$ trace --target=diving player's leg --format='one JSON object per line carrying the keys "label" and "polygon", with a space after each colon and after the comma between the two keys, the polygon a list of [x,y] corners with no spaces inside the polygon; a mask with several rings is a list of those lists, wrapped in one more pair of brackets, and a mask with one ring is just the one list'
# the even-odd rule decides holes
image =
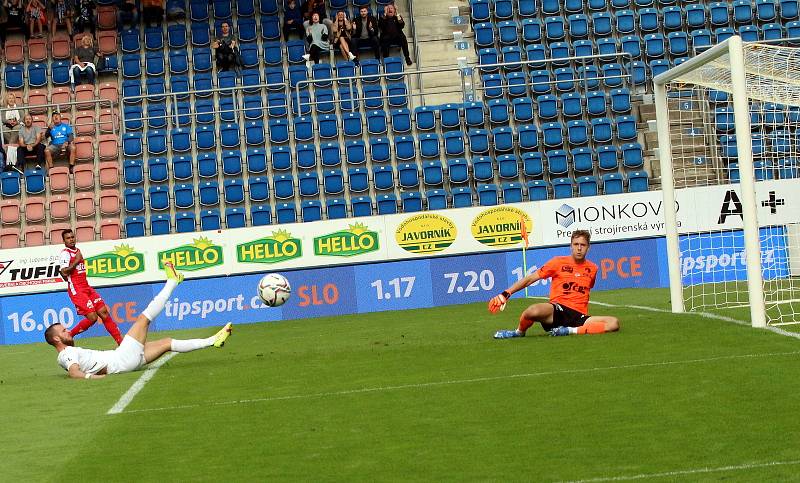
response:
{"label": "diving player's leg", "polygon": [[519,337],[523,337],[528,329],[536,322],[544,324],[552,323],[554,309],[552,304],[548,303],[541,303],[531,305],[523,311],[520,317],[518,328],[515,330],[500,330],[495,333],[494,338],[501,339]]}
{"label": "diving player's leg", "polygon": [[141,313],[126,335],[131,337],[142,344],[145,344],[150,322],[152,322],[163,309],[171,294],[177,285],[183,281],[184,275],[178,272],[170,262],[166,262],[164,269],[166,274],[167,280],[163,288]]}

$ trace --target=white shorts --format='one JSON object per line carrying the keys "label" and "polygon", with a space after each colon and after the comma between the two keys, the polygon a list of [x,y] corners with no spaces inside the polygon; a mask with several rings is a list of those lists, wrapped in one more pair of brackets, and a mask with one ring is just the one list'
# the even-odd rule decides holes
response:
{"label": "white shorts", "polygon": [[114,356],[107,366],[107,374],[131,372],[137,370],[145,364],[144,345],[139,342],[129,335],[125,335],[122,342],[114,351]]}

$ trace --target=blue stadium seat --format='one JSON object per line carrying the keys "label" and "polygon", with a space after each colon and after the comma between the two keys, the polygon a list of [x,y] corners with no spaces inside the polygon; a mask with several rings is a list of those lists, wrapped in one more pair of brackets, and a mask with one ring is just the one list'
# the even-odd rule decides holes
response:
{"label": "blue stadium seat", "polygon": [[483,103],[474,102],[464,103],[464,119],[468,127],[483,127],[485,123],[485,111]]}
{"label": "blue stadium seat", "polygon": [[144,118],[142,107],[137,105],[126,105],[123,110],[125,119],[124,127],[126,131],[139,130],[143,128],[143,123],[142,119]]}
{"label": "blue stadium seat", "polygon": [[[167,213],[161,213],[159,214],[152,214],[150,217],[150,229],[151,235],[163,235],[171,233],[171,216]],[[143,232],[142,234],[138,236],[144,236]]]}
{"label": "blue stadium seat", "polygon": [[394,188],[394,172],[391,165],[378,165],[373,167],[373,185],[376,190],[390,190]]}
{"label": "blue stadium seat", "polygon": [[515,203],[523,201],[523,196],[522,185],[517,182],[507,182],[501,184],[501,190],[503,198],[503,203]]}
{"label": "blue stadium seat", "polygon": [[433,210],[446,209],[448,204],[448,194],[445,190],[441,189],[434,189],[426,191],[425,195],[427,202],[428,210]]}
{"label": "blue stadium seat", "polygon": [[273,185],[275,197],[279,199],[286,199],[294,197],[294,178],[289,174],[281,174],[273,177]]}
{"label": "blue stadium seat", "polygon": [[359,112],[346,112],[342,114],[342,129],[345,136],[352,137],[361,137],[363,130],[363,123],[361,115]]}
{"label": "blue stadium seat", "polygon": [[440,111],[440,122],[442,129],[460,129],[462,112],[461,109],[461,104],[445,104],[440,106],[439,113]]}
{"label": "blue stadium seat", "polygon": [[221,222],[220,213],[219,209],[211,209],[207,210],[202,210],[200,213],[200,224],[201,230],[219,230],[221,226]]}
{"label": "blue stadium seat", "polygon": [[615,120],[615,126],[617,134],[617,138],[620,140],[631,140],[636,139],[637,135],[636,124],[636,118],[631,115],[626,115],[624,116],[617,116]]}
{"label": "blue stadium seat", "polygon": [[557,117],[560,111],[559,100],[557,96],[550,94],[544,94],[546,95],[541,95],[536,98],[538,116],[543,119],[553,119]]}
{"label": "blue stadium seat", "polygon": [[230,207],[225,209],[225,223],[227,228],[241,228],[246,226],[246,219],[245,210],[241,207]]}
{"label": "blue stadium seat", "polygon": [[577,57],[583,57],[590,56],[595,54],[594,45],[593,41],[584,39],[585,40],[579,40],[573,43],[574,55]]}
{"label": "blue stadium seat", "polygon": [[193,178],[194,164],[191,156],[185,155],[178,155],[171,158],[173,177],[178,180],[187,180]]}
{"label": "blue stadium seat", "polygon": [[604,143],[612,141],[612,124],[611,119],[603,117],[604,118],[592,118],[590,122],[592,127],[592,138],[594,143]]}
{"label": "blue stadium seat", "polygon": [[[143,188],[129,188],[124,190],[123,196],[126,212],[133,213],[144,211],[144,192]],[[3,172],[0,176],[2,180],[3,192],[3,196],[16,196],[19,192],[19,174],[15,172]],[[15,178],[16,180],[16,195],[10,187],[14,187],[11,183]],[[16,178],[12,176],[16,175]]]}
{"label": "blue stadium seat", "polygon": [[406,160],[416,158],[416,144],[413,136],[398,136],[394,138],[395,151],[395,155],[398,160]]}
{"label": "blue stadium seat", "polygon": [[135,157],[143,155],[143,148],[142,137],[141,133],[125,133],[123,136],[123,151],[124,155],[130,157]]}
{"label": "blue stadium seat", "polygon": [[351,192],[365,192],[370,189],[369,170],[364,167],[357,167],[348,169],[348,181]]}
{"label": "blue stadium seat", "polygon": [[569,170],[567,150],[550,150],[545,153],[546,160],[547,158],[548,172],[552,175],[560,175],[567,174]]}
{"label": "blue stadium seat", "polygon": [[531,99],[527,97],[520,98],[512,100],[512,109],[515,122],[523,123],[530,122],[534,119],[533,108],[533,103]]}
{"label": "blue stadium seat", "polygon": [[514,154],[504,154],[498,156],[497,160],[498,172],[499,177],[505,179],[518,179],[519,175],[519,161]]}
{"label": "blue stadium seat", "polygon": [[620,148],[623,160],[623,165],[627,168],[641,168],[644,163],[642,147],[639,143],[630,143],[626,144],[623,144]]}
{"label": "blue stadium seat", "polygon": [[288,146],[272,146],[270,152],[272,165],[273,169],[281,171],[290,169],[292,165],[292,154]]}
{"label": "blue stadium seat", "polygon": [[270,119],[269,124],[269,137],[271,143],[286,143],[289,139],[289,135],[288,124],[287,120],[283,119]]}
{"label": "blue stadium seat", "polygon": [[760,32],[758,28],[754,25],[744,25],[739,27],[738,33],[744,42],[754,42],[759,40]]}
{"label": "blue stadium seat", "polygon": [[444,178],[442,165],[439,160],[429,160],[422,163],[423,182],[429,186],[438,186],[442,185]]}
{"label": "blue stadium seat", "polygon": [[452,190],[453,207],[455,208],[468,207],[472,206],[472,190],[468,187],[457,187]]}
{"label": "blue stadium seat", "polygon": [[780,24],[775,23],[772,23],[761,26],[761,37],[766,41],[778,40],[784,37],[784,33],[783,28]]}
{"label": "blue stadium seat", "polygon": [[627,35],[632,34],[636,31],[636,19],[634,11],[627,9],[616,11],[616,28],[618,33]]}
{"label": "blue stadium seat", "polygon": [[301,214],[303,222],[307,222],[318,221],[322,219],[322,205],[321,201],[317,200],[304,200],[301,204]]}
{"label": "blue stadium seat", "polygon": [[375,110],[367,112],[367,129],[369,134],[376,135],[387,134],[387,115],[385,111],[381,110]]}
{"label": "blue stadium seat", "polygon": [[255,202],[268,202],[269,198],[269,182],[267,176],[257,176],[248,178],[248,193],[250,201]]}
{"label": "blue stadium seat", "polygon": [[376,138],[369,138],[371,159],[374,162],[386,162],[390,160],[391,154],[389,140],[384,137],[378,137]]}
{"label": "blue stadium seat", "polygon": [[579,196],[583,197],[588,196],[594,196],[598,194],[598,186],[597,177],[590,175],[582,176],[576,179],[578,191]]}
{"label": "blue stadium seat", "polygon": [[166,182],[169,178],[169,173],[167,165],[167,159],[160,157],[152,157],[148,159],[148,176],[151,183],[157,183]]}
{"label": "blue stadium seat", "polygon": [[342,170],[338,169],[330,169],[324,171],[322,176],[324,190],[327,195],[344,193],[344,178]]}
{"label": "blue stadium seat", "polygon": [[327,219],[341,219],[347,217],[347,204],[345,200],[341,198],[327,198],[326,203]]}
{"label": "blue stadium seat", "polygon": [[498,187],[494,184],[482,184],[477,186],[477,192],[478,202],[479,206],[493,206],[498,204]]}
{"label": "blue stadium seat", "polygon": [[522,153],[523,172],[526,177],[538,177],[542,176],[544,172],[543,163],[543,158],[542,153],[535,151],[530,151]]}
{"label": "blue stadium seat", "polygon": [[620,38],[620,43],[621,51],[630,54],[631,57],[636,58],[641,58],[642,53],[641,46],[641,42],[640,37],[633,35],[628,35]]}
{"label": "blue stadium seat", "polygon": [[471,153],[476,154],[488,153],[490,147],[489,134],[487,130],[481,129],[470,129],[467,134],[469,141],[469,149]]}
{"label": "blue stadium seat", "polygon": [[124,222],[125,232],[127,237],[139,237],[145,235],[145,231],[144,218],[140,216],[127,216]]}
{"label": "blue stadium seat", "polygon": [[545,33],[548,40],[561,40],[565,38],[566,34],[566,24],[564,18],[555,16],[551,17],[546,17],[544,20]]}
{"label": "blue stadium seat", "polygon": [[554,147],[563,145],[563,126],[561,123],[553,122],[542,124],[543,142],[546,147]]}
{"label": "blue stadium seat", "polygon": [[532,17],[537,15],[536,0],[518,0],[517,10],[517,14],[522,17]]}
{"label": "blue stadium seat", "polygon": [[586,93],[586,103],[587,111],[590,116],[604,116],[606,113],[606,95],[604,91],[591,91]]}
{"label": "blue stadium seat", "polygon": [[[56,86],[68,85],[70,82],[69,78],[70,62],[63,60],[52,61],[50,65],[51,73],[51,83]],[[141,73],[140,67],[135,76],[138,77]],[[135,55],[138,63],[138,55]]]}
{"label": "blue stadium seat", "polygon": [[588,143],[589,139],[589,131],[587,121],[579,120],[575,120],[567,122],[567,136],[570,144],[575,145],[580,145]]}
{"label": "blue stadium seat", "polygon": [[345,151],[347,162],[350,164],[364,164],[366,161],[366,145],[362,139],[356,139],[352,140],[345,141]]}
{"label": "blue stadium seat", "polygon": [[401,207],[402,211],[406,213],[415,212],[419,212],[423,210],[423,202],[421,193],[414,191],[405,191],[401,193]]}
{"label": "blue stadium seat", "polygon": [[555,199],[571,198],[573,195],[574,180],[570,178],[563,177],[561,178],[552,179],[551,181],[553,189],[553,195]]}
{"label": "blue stadium seat", "polygon": [[526,187],[528,192],[528,197],[530,201],[534,201],[545,200],[549,198],[548,194],[549,182],[542,180],[531,180],[526,183]]}
{"label": "blue stadium seat", "polygon": [[351,210],[354,217],[368,216],[372,216],[372,200],[370,196],[366,195],[351,198]]}
{"label": "blue stadium seat", "polygon": [[594,170],[593,153],[592,148],[585,147],[581,147],[570,150],[570,152],[572,159],[573,168],[576,173],[581,173],[590,172]]}
{"label": "blue stadium seat", "polygon": [[[168,187],[161,185],[156,186],[151,186],[148,191],[148,197],[150,205],[150,210],[162,211],[170,208],[170,199]],[[186,198],[182,196],[179,201],[176,196],[175,206],[180,206],[178,202],[186,202]],[[193,196],[190,194],[188,199],[193,202]],[[177,196],[177,185],[175,193]]]}
{"label": "blue stadium seat", "polygon": [[403,108],[393,109],[390,112],[392,127],[394,133],[406,133],[411,131],[411,113],[409,109]]}
{"label": "blue stadium seat", "polygon": [[321,163],[323,167],[338,167],[342,162],[341,152],[339,143],[328,142],[321,145],[320,154]]}
{"label": "blue stadium seat", "polygon": [[298,190],[301,196],[316,196],[320,193],[319,188],[320,183],[318,175],[316,171],[306,171],[298,173]]}
{"label": "blue stadium seat", "polygon": [[800,10],[798,7],[798,0],[779,0],[780,6],[780,15],[781,19],[786,20],[793,20],[797,19],[800,12]]}
{"label": "blue stadium seat", "polygon": [[188,41],[186,25],[182,24],[172,24],[167,27],[168,43],[170,49],[184,49],[187,45]]}
{"label": "blue stadium seat", "polygon": [[496,170],[496,161],[490,157],[486,156],[479,156],[472,159],[473,176],[475,180],[485,182],[494,180],[494,174]]}
{"label": "blue stadium seat", "polygon": [[607,173],[602,175],[601,177],[603,188],[603,194],[618,194],[623,192],[623,188],[624,184],[623,177],[619,173],[613,172],[615,173]]}
{"label": "blue stadium seat", "polygon": [[338,117],[334,114],[325,114],[317,117],[318,131],[320,138],[338,138],[339,132]]}
{"label": "blue stadium seat", "polygon": [[259,205],[251,205],[250,211],[251,213],[251,220],[252,226],[263,226],[271,224],[271,209],[269,204],[263,204]]}
{"label": "blue stadium seat", "polygon": [[612,90],[609,94],[610,99],[611,111],[616,114],[623,114],[631,112],[631,98],[630,91],[627,87],[622,89],[618,89]]}
{"label": "blue stadium seat", "polygon": [[393,214],[397,213],[397,197],[393,194],[389,194],[385,193],[376,195],[376,205],[378,214],[381,215]]}
{"label": "blue stadium seat", "polygon": [[452,158],[447,160],[448,174],[449,182],[459,184],[469,181],[469,165],[467,160],[463,158]]}
{"label": "blue stadium seat", "polygon": [[[126,78],[141,78],[141,59],[139,54],[125,54],[122,58],[123,76]],[[51,77],[56,74],[56,63],[51,63]],[[66,63],[60,64],[60,66],[66,67]]]}
{"label": "blue stadium seat", "polygon": [[596,12],[591,14],[594,35],[598,37],[603,37],[611,34],[613,29],[612,30],[613,16],[608,12]]}
{"label": "blue stadium seat", "polygon": [[[438,136],[434,133],[424,133],[419,136],[420,153],[423,158],[438,158],[440,155],[440,144]],[[408,160],[411,156],[411,152],[407,153],[404,152],[402,158]],[[398,153],[402,149],[407,149],[405,145],[401,148],[398,144],[397,149]]]}
{"label": "blue stadium seat", "polygon": [[[28,66],[28,87],[44,87],[47,83],[47,69],[45,64],[37,63],[30,63]],[[21,77],[21,72],[14,71],[14,76],[17,76]],[[21,81],[21,79],[12,79],[12,82],[16,82]],[[7,87],[9,86],[8,82],[9,82],[7,77]]]}
{"label": "blue stadium seat", "polygon": [[623,80],[624,73],[621,65],[617,63],[612,63],[608,64],[603,64],[602,71],[606,87],[612,88],[621,87],[623,84],[624,78]]}
{"label": "blue stadium seat", "polygon": [[241,151],[237,150],[226,150],[222,152],[222,168],[223,174],[231,176],[237,176],[242,174],[242,162]]}
{"label": "blue stadium seat", "polygon": [[525,150],[536,149],[539,143],[538,130],[537,126],[534,124],[526,124],[517,126],[518,143],[520,150]]}
{"label": "blue stadium seat", "polygon": [[492,129],[492,136],[494,143],[495,152],[506,152],[514,150],[514,130],[511,128],[506,126],[503,126]]}
{"label": "blue stadium seat", "polygon": [[436,109],[426,106],[417,106],[414,110],[415,123],[417,130],[425,131],[435,129],[437,124],[436,113]]}
{"label": "blue stadium seat", "polygon": [[293,223],[297,221],[297,207],[294,203],[281,202],[283,203],[277,203],[275,208],[276,214],[276,220],[278,224]]}
{"label": "blue stadium seat", "polygon": [[465,146],[462,131],[449,131],[444,133],[443,137],[444,139],[445,153],[447,157],[456,156],[462,156],[465,151]]}
{"label": "blue stadium seat", "polygon": [[142,159],[125,159],[123,163],[123,179],[126,185],[131,185],[143,183],[144,172]]}
{"label": "blue stadium seat", "polygon": [[589,37],[589,17],[581,13],[577,13],[572,15],[567,18],[569,26],[569,34],[572,39],[581,39]]}
{"label": "blue stadium seat", "polygon": [[627,177],[628,181],[628,192],[639,192],[648,190],[649,182],[648,176],[646,171],[636,171],[628,173]]}

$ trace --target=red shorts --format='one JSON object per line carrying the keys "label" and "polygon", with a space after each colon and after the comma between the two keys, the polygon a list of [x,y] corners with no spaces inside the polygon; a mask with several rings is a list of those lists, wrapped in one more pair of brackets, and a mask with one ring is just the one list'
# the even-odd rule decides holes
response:
{"label": "red shorts", "polygon": [[105,303],[98,293],[91,287],[81,288],[77,289],[77,293],[73,294],[68,291],[68,294],[72,302],[75,306],[78,314],[84,316],[92,312],[97,312],[100,308],[105,307]]}

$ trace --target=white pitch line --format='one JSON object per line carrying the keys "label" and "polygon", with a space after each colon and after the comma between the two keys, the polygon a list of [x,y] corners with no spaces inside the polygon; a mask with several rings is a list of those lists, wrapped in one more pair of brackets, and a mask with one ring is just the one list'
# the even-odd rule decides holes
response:
{"label": "white pitch line", "polygon": [[720,467],[712,468],[700,468],[685,470],[680,470],[658,473],[649,473],[625,476],[603,477],[579,480],[573,480],[566,483],[589,483],[619,481],[624,481],[659,478],[668,478],[673,477],[718,472],[746,470],[788,465],[800,465],[800,460],[794,461],[781,461],[761,463],[753,463]]}
{"label": "white pitch line", "polygon": [[[183,405],[164,407],[136,409],[124,412],[125,414],[185,409],[210,406],[247,404],[288,400],[321,398],[357,394],[382,392],[407,389],[413,389],[460,384],[477,383],[524,378],[587,373],[618,370],[712,362],[724,360],[767,357],[800,355],[800,350],[787,352],[731,355],[707,358],[673,361],[666,361],[636,364],[560,370],[534,373],[527,373],[464,379],[440,381],[392,386],[383,386],[318,393],[301,394],[250,399],[209,402],[198,404]],[[123,411],[110,412],[107,414],[117,414]]]}
{"label": "white pitch line", "polygon": [[159,359],[154,363],[148,367],[140,377],[116,403],[113,407],[108,410],[107,415],[122,413],[127,406],[131,403],[134,398],[144,387],[149,380],[153,377],[160,367],[177,354],[174,352],[170,352]]}

